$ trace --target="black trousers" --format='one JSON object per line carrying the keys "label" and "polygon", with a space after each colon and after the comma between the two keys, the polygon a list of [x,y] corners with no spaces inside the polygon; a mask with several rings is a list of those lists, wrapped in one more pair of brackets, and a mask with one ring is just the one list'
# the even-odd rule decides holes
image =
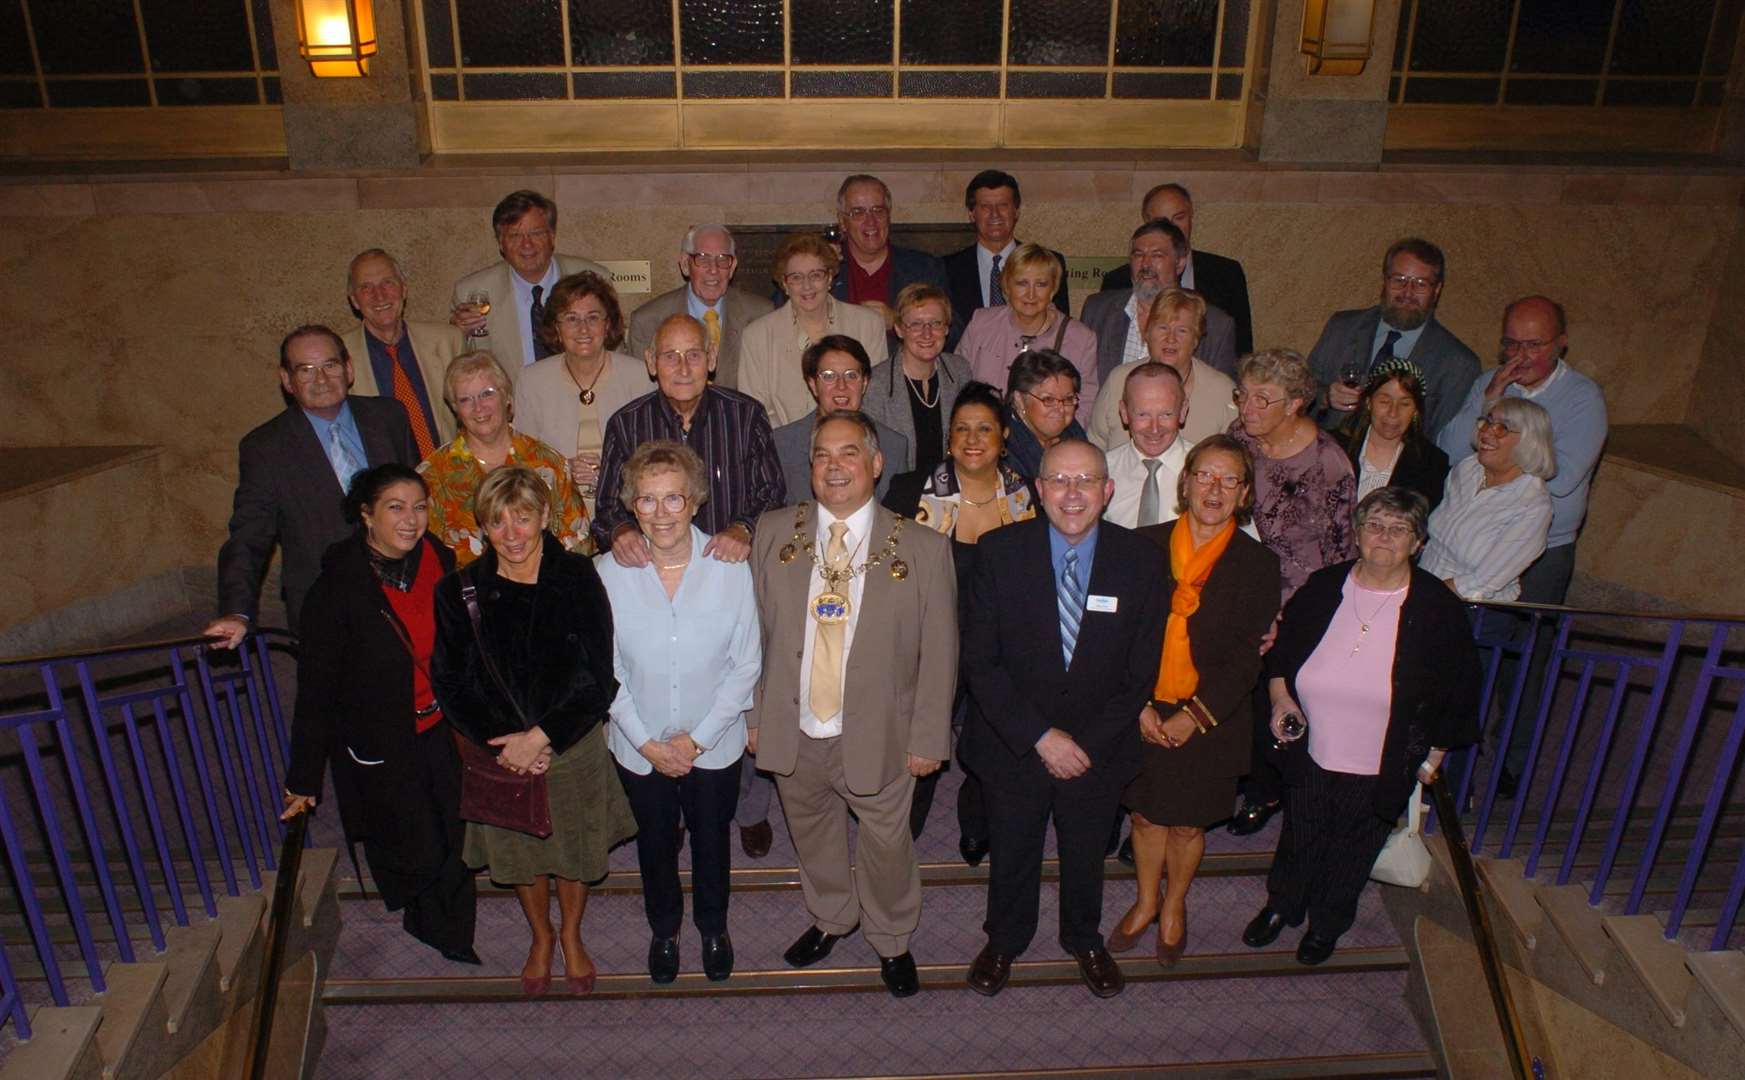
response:
{"label": "black trousers", "polygon": [[412,937],[441,951],[459,950],[473,946],[476,921],[476,893],[474,875],[461,861],[465,827],[458,815],[460,792],[460,764],[448,725],[441,723],[416,737],[415,742],[423,798],[408,801],[404,813],[429,815],[428,829],[446,843],[434,875],[415,880],[397,867],[397,860],[365,839],[365,860],[389,910],[403,909],[402,926]]}
{"label": "black trousers", "polygon": [[1278,754],[1270,728],[1271,704],[1267,681],[1263,677],[1251,697],[1251,707],[1254,719],[1251,728],[1252,746],[1250,772],[1242,779],[1241,790],[1248,803],[1265,805],[1280,801],[1284,797],[1285,781],[1278,763]]}
{"label": "black trousers", "polygon": [[1355,922],[1358,901],[1373,866],[1395,823],[1377,816],[1372,806],[1376,777],[1332,772],[1307,759],[1303,775],[1287,787],[1282,834],[1267,880],[1269,904],[1292,926],[1307,918],[1312,930],[1335,939]]}
{"label": "black trousers", "polygon": [[676,937],[682,924],[684,902],[678,868],[678,833],[681,816],[689,832],[692,854],[693,920],[701,935],[718,935],[726,932],[730,879],[730,834],[740,790],[741,760],[719,769],[695,768],[676,780],[653,770],[644,775],[617,767],[639,830],[636,842],[646,918],[655,937]]}
{"label": "black trousers", "polygon": [[1043,774],[1042,781],[985,776],[982,787],[990,847],[990,879],[985,930],[994,951],[1015,956],[1026,951],[1037,929],[1045,837],[1049,819],[1053,818],[1060,864],[1060,945],[1070,952],[1103,946],[1100,924],[1103,904],[1104,865],[1110,822],[1117,813],[1124,782],[1109,769],[1094,769],[1075,780],[1061,781]]}

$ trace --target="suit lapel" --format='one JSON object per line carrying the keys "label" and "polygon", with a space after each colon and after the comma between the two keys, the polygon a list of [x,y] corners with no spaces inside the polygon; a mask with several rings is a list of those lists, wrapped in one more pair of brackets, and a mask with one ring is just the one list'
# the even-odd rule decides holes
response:
{"label": "suit lapel", "polygon": [[[890,577],[889,563],[871,569],[865,575],[861,599],[862,608],[847,659],[852,659],[855,648],[864,640],[880,641],[888,639],[884,627],[891,617],[891,610],[895,601],[892,590],[901,586]],[[869,536],[863,551],[863,558],[868,558],[882,550],[895,522],[895,516],[875,501]]]}
{"label": "suit lapel", "polygon": [[1361,360],[1366,370],[1374,359],[1375,336],[1380,323],[1380,309],[1377,307],[1367,312],[1357,323],[1352,348]]}
{"label": "suit lapel", "polygon": [[364,445],[368,461],[371,467],[399,460],[396,448],[392,446],[386,426],[376,421],[380,415],[375,409],[358,407],[363,403],[354,398],[350,402],[353,417]]}
{"label": "suit lapel", "polygon": [[[309,488],[322,498],[327,498],[331,491],[340,487],[336,473],[309,420],[298,407],[293,405],[287,408],[288,451],[296,473],[306,477]],[[360,423],[360,435],[364,431]]]}
{"label": "suit lapel", "polygon": [[495,280],[490,289],[493,309],[509,316],[499,324],[506,323],[506,330],[489,334],[491,351],[513,378],[525,366],[519,330],[518,297],[512,281],[512,270],[506,262],[500,262],[496,269]]}
{"label": "suit lapel", "polygon": [[802,615],[800,635],[796,643],[802,649],[806,636],[812,632],[813,623],[809,613],[809,589],[813,563],[803,550],[804,540],[815,535],[818,509],[815,504],[808,504],[803,523],[799,528],[801,538],[794,559],[782,567],[779,563],[775,587],[778,595],[775,609],[780,612],[800,611]]}
{"label": "suit lapel", "polygon": [[[1037,590],[1023,588],[1019,589],[1021,602],[1031,609],[1019,618],[1019,624],[1034,627],[1036,632],[1051,641],[1053,647],[1048,650],[1052,672],[1065,678],[1067,671],[1060,635],[1060,621],[1058,607],[1058,582],[1055,578],[1049,527],[1045,518],[1038,514],[1029,530],[1029,536],[1021,556],[1026,566],[1038,568],[1044,588]],[[1081,643],[1083,639],[1083,626],[1081,621]],[[1079,653],[1075,647],[1075,659]]]}

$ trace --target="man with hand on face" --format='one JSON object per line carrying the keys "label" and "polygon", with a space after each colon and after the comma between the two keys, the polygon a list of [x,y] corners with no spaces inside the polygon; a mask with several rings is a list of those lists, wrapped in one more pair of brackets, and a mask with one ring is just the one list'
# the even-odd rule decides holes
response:
{"label": "man with hand on face", "polygon": [[1085,441],[1068,439],[1047,450],[1036,482],[1046,517],[1006,526],[981,537],[967,610],[962,666],[971,696],[959,756],[982,781],[990,830],[991,868],[986,925],[989,940],[968,971],[969,988],[988,996],[998,993],[1037,930],[1045,831],[1053,817],[1060,868],[1060,945],[1078,961],[1081,978],[1095,996],[1119,994],[1125,982],[1100,933],[1105,852],[1124,788],[1137,772],[1140,755],[1139,718],[1153,691],[1168,610],[1162,553],[1155,544],[1101,517],[1113,491],[1103,453]]}
{"label": "man with hand on face", "polygon": [[[1196,291],[1206,298],[1207,302],[1228,313],[1234,322],[1234,346],[1237,357],[1254,352],[1251,309],[1245,273],[1240,261],[1194,247],[1194,206],[1191,194],[1183,184],[1169,182],[1156,185],[1147,192],[1141,204],[1141,221],[1168,220],[1181,231],[1189,246],[1179,271],[1179,287]],[[1100,287],[1106,291],[1132,288],[1134,283],[1131,266],[1122,266],[1105,274]]]}
{"label": "man with hand on face", "polygon": [[[1098,334],[1098,374],[1105,379],[1118,366],[1149,357],[1145,335],[1153,301],[1163,289],[1178,286],[1181,266],[1189,251],[1184,234],[1171,222],[1159,218],[1142,224],[1131,236],[1130,265],[1134,286],[1130,289],[1101,291],[1086,299],[1081,319]],[[1231,316],[1207,300],[1205,330],[1195,358],[1233,377],[1236,369],[1235,329]]]}
{"label": "man with hand on face", "polygon": [[[1013,234],[1020,217],[1021,193],[1017,179],[1008,173],[990,168],[979,173],[966,186],[965,205],[976,232],[976,243],[942,258],[949,285],[954,325],[944,348],[953,351],[975,309],[998,305],[1006,302],[1000,279],[1002,267],[1019,245]],[[1052,302],[1064,314],[1071,315],[1065,256],[1051,250],[1063,270]]]}
{"label": "man with hand on face", "polygon": [[1325,389],[1311,410],[1323,428],[1334,429],[1345,423],[1358,405],[1371,368],[1393,355],[1410,360],[1425,373],[1425,432],[1439,432],[1460,407],[1462,397],[1480,370],[1477,355],[1434,318],[1445,276],[1445,256],[1440,248],[1426,240],[1411,237],[1392,244],[1383,258],[1380,303],[1369,308],[1338,311],[1330,317],[1308,358],[1309,368]]}
{"label": "man with hand on face", "polygon": [[889,326],[894,320],[895,298],[906,285],[919,281],[947,288],[944,267],[935,255],[889,243],[893,200],[888,186],[875,176],[859,174],[845,178],[837,194],[837,221],[842,237],[844,256],[831,287],[831,294],[841,301],[866,305],[879,312]]}
{"label": "man with hand on face", "polygon": [[[956,580],[948,539],[891,513],[874,501],[875,481],[885,466],[874,424],[859,412],[835,412],[822,417],[812,436],[812,487],[817,501],[769,512],[760,520],[751,565],[760,609],[765,663],[748,721],[748,747],[777,781],[799,864],[806,905],[814,923],[783,955],[796,968],[816,964],[858,926],[881,959],[881,978],[892,996],[907,997],[920,989],[909,941],[918,924],[922,891],[910,831],[910,807],[916,779],[936,771],[950,751],[950,717],[957,674]],[[849,858],[849,812],[858,822]]]}
{"label": "man with hand on face", "polygon": [[694,524],[712,537],[701,553],[728,562],[742,562],[750,552],[753,528],[759,514],[785,503],[785,489],[764,408],[749,397],[709,382],[717,358],[707,346],[705,326],[687,313],[665,318],[656,331],[653,345],[644,353],[648,372],[659,388],[623,407],[608,420],[603,439],[596,515],[591,528],[597,545],[627,567],[647,566],[651,551],[633,516],[617,496],[624,464],[639,445],[651,439],[667,439],[687,445],[703,459],[708,477],[708,498],[697,511]]}
{"label": "man with hand on face", "polygon": [[452,325],[404,319],[407,285],[395,259],[380,248],[371,248],[354,257],[348,272],[348,300],[362,322],[341,337],[354,363],[353,395],[392,397],[405,407],[420,460],[455,438],[456,418],[441,399],[448,364],[464,350],[464,336]]}
{"label": "man with hand on face", "polygon": [[[537,330],[544,313],[544,300],[562,277],[591,271],[610,283],[612,274],[603,266],[584,258],[556,253],[558,210],[554,202],[536,191],[520,190],[507,195],[493,210],[492,223],[502,261],[463,277],[454,285],[452,324],[473,337],[479,348],[492,352],[512,376],[553,352],[540,341]],[[472,298],[478,295],[489,297],[490,316]]]}
{"label": "man with hand on face", "polygon": [[731,231],[721,223],[693,225],[685,235],[678,258],[679,271],[687,284],[648,300],[632,314],[625,351],[639,357],[651,346],[656,329],[670,315],[687,313],[704,324],[709,346],[716,351],[717,363],[714,377],[717,384],[736,389],[741,333],[747,324],[772,310],[771,300],[730,286],[737,266],[736,245]]}

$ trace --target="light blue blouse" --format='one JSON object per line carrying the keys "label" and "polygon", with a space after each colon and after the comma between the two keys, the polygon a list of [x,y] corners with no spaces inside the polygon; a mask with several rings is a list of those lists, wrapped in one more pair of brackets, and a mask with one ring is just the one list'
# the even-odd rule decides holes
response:
{"label": "light blue blouse", "polygon": [[725,563],[701,554],[710,537],[692,525],[692,556],[670,601],[653,565],[631,569],[618,564],[609,552],[597,557],[596,566],[610,598],[614,627],[614,670],[621,687],[610,709],[608,745],[616,760],[628,770],[646,776],[653,766],[639,751],[644,743],[687,731],[704,752],[693,762],[697,768],[725,768],[739,759],[747,743],[743,713],[750,707],[761,668],[760,627],[749,564]]}

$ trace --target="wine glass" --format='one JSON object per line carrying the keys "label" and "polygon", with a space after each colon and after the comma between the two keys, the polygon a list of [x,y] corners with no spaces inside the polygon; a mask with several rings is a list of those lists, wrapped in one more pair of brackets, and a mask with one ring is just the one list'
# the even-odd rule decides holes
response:
{"label": "wine glass", "polygon": [[1293,743],[1301,739],[1306,732],[1306,724],[1301,715],[1294,711],[1286,713],[1280,718],[1278,736],[1275,740],[1274,745],[1275,750],[1283,750],[1286,744]]}
{"label": "wine glass", "polygon": [[[480,316],[488,316],[491,306],[491,299],[487,291],[475,290],[468,293],[465,298],[466,305],[473,307]],[[472,351],[478,347],[478,339],[490,336],[488,322],[482,322],[469,333],[467,343],[467,351]]]}
{"label": "wine glass", "polygon": [[1363,384],[1366,372],[1360,362],[1353,360],[1346,363],[1341,370],[1340,379],[1344,384],[1354,389],[1360,389]]}

